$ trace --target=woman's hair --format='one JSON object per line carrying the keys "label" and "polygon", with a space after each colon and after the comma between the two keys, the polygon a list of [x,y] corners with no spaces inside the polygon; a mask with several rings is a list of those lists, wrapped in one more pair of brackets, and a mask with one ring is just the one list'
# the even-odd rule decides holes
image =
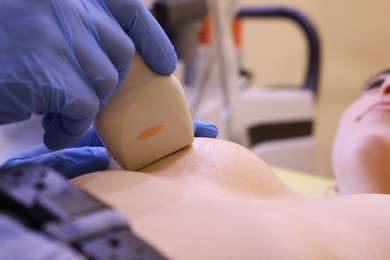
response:
{"label": "woman's hair", "polygon": [[364,92],[377,88],[379,88],[383,83],[386,78],[390,73],[390,68],[387,68],[387,69],[375,74],[368,79],[364,85],[363,89],[363,93]]}

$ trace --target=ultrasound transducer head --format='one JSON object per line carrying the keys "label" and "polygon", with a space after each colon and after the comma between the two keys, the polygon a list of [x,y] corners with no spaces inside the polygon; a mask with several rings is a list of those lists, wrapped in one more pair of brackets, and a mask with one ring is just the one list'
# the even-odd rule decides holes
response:
{"label": "ultrasound transducer head", "polygon": [[176,151],[191,144],[194,139],[191,110],[181,85],[174,75],[166,76],[158,74],[150,69],[139,54],[137,53],[134,58],[130,71],[119,89],[106,105],[98,114],[95,121],[95,126],[98,133],[109,153],[119,164],[123,169],[135,171]]}

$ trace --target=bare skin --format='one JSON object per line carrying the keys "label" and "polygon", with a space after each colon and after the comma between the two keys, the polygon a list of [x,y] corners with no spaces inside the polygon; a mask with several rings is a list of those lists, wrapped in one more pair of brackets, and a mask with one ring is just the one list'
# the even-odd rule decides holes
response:
{"label": "bare skin", "polygon": [[386,71],[371,78],[367,83],[362,95],[349,106],[345,111],[339,122],[335,140],[333,146],[333,151],[332,155],[333,163],[333,168],[337,183],[339,194],[362,193],[381,193],[390,194],[390,176],[389,172],[390,166],[390,129],[390,71]]}
{"label": "bare skin", "polygon": [[126,172],[114,166],[112,171],[94,173],[76,178],[73,182],[89,191],[113,206],[128,218],[134,231],[153,245],[170,259],[390,259],[390,195],[349,195],[320,199],[307,199],[288,189],[262,160],[244,148],[231,142],[213,139],[197,138],[192,145],[154,163],[137,172]]}

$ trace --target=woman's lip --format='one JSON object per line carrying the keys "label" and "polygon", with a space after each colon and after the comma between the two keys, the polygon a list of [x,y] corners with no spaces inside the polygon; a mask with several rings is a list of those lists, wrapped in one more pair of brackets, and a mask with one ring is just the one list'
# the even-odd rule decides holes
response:
{"label": "woman's lip", "polygon": [[365,111],[364,111],[360,117],[361,118],[363,117],[367,114],[373,111],[378,110],[389,110],[390,112],[390,101],[381,101],[383,102],[379,102],[371,106]]}

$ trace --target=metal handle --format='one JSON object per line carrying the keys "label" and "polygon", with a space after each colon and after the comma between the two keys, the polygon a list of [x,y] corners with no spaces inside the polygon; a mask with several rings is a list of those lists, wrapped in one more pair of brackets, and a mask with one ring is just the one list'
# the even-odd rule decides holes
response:
{"label": "metal handle", "polygon": [[240,8],[237,14],[237,18],[241,19],[244,18],[283,18],[289,19],[298,24],[303,31],[306,37],[308,44],[309,52],[305,79],[301,89],[311,90],[314,95],[318,96],[318,86],[320,70],[320,62],[321,58],[320,51],[320,44],[318,35],[316,30],[314,26],[310,20],[304,14],[299,11],[289,7],[277,6],[271,6],[267,7],[246,7]]}

